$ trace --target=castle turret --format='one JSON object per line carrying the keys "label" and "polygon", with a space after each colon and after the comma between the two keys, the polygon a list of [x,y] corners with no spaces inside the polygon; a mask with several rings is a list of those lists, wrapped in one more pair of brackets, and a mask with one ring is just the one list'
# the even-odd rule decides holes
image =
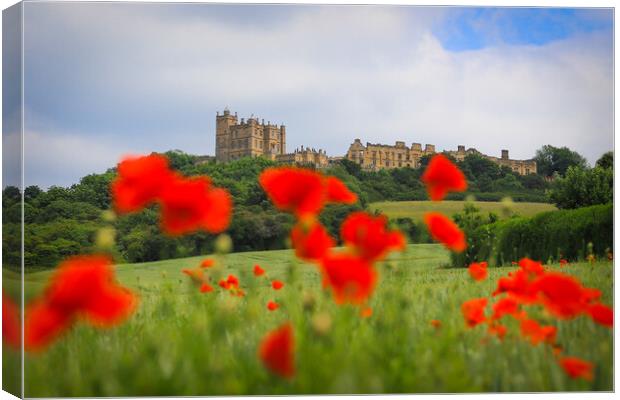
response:
{"label": "castle turret", "polygon": [[228,157],[228,153],[230,146],[230,127],[237,124],[237,116],[232,116],[227,108],[226,108],[221,116],[218,111],[216,115],[216,160],[219,162],[224,162],[229,161]]}
{"label": "castle turret", "polygon": [[458,150],[456,151],[460,152],[458,153],[465,152],[465,146],[463,145],[458,145]]}
{"label": "castle turret", "polygon": [[285,154],[286,152],[286,129],[285,125],[281,125],[280,130],[280,141],[281,143],[280,154]]}
{"label": "castle turret", "polygon": [[501,158],[505,160],[508,160],[509,158],[509,151],[507,150],[501,150]]}

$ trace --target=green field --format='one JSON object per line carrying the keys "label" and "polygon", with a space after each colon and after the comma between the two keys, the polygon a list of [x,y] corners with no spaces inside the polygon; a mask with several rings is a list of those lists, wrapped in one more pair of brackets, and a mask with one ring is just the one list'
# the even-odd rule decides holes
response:
{"label": "green field", "polygon": [[[427,201],[402,201],[394,202],[390,201],[388,202],[380,202],[370,203],[369,207],[370,211],[379,210],[391,218],[410,218],[416,221],[422,221],[424,214],[430,211],[438,211],[450,216],[463,210],[465,201],[443,201],[439,202]],[[521,216],[531,216],[541,212],[555,210],[556,206],[546,203],[513,202],[507,210]],[[504,215],[507,208],[505,203],[499,202],[489,202],[475,201],[474,205],[483,212],[495,212],[500,218]]]}
{"label": "green field", "polygon": [[[497,278],[512,268],[492,268],[488,280],[478,283],[471,281],[465,269],[449,269],[440,267],[448,262],[448,253],[439,245],[409,245],[406,251],[379,265],[380,281],[371,301],[375,313],[368,319],[360,319],[358,309],[348,306],[337,306],[321,287],[319,275],[314,266],[296,263],[290,250],[230,254],[221,260],[223,265],[213,271],[214,277],[236,273],[248,295],[244,298],[233,297],[222,291],[202,295],[180,272],[180,268],[196,266],[201,257],[118,266],[118,280],[140,292],[141,302],[138,311],[123,325],[103,332],[82,323],[42,354],[27,354],[25,360],[26,397],[172,395],[378,393],[459,392],[613,390],[613,335],[610,329],[596,325],[584,316],[568,321],[547,320],[558,326],[558,341],[569,355],[579,356],[595,363],[595,379],[590,382],[568,378],[554,360],[550,350],[542,345],[534,347],[520,339],[515,321],[507,321],[511,333],[502,341],[487,337],[484,327],[466,329],[460,311],[460,304],[469,298],[487,296],[493,289]],[[262,335],[287,320],[295,326],[297,375],[290,381],[268,374],[255,355]],[[602,289],[604,303],[612,304],[612,263],[602,262],[593,264],[574,264],[564,269],[579,277],[585,285]],[[32,296],[43,287],[50,272],[36,272],[26,276],[27,296]],[[287,285],[278,292],[272,290],[267,279],[254,277],[250,271],[256,262],[264,267],[271,278],[282,279]],[[4,368],[4,382],[16,382],[17,371]],[[278,300],[282,308],[269,313],[265,306],[268,300]],[[5,362],[17,362],[19,353],[4,351]],[[444,326],[436,331],[428,322],[433,319],[441,320]],[[5,285],[15,278],[13,273],[4,270]]]}

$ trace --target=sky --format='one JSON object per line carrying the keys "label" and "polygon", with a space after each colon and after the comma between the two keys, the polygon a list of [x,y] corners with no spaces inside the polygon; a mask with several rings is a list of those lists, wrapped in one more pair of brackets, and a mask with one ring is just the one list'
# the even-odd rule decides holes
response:
{"label": "sky", "polygon": [[[356,137],[365,142],[393,144],[396,140],[435,144],[438,150],[474,147],[485,154],[499,156],[501,149],[509,149],[511,158],[530,159],[542,145],[567,146],[584,155],[591,164],[613,146],[613,10],[607,9],[507,8],[380,6],[239,5],[136,3],[24,3],[24,107],[25,185],[70,186],[86,174],[103,172],[125,155],[177,149],[198,155],[215,154],[215,114],[227,107],[244,119],[252,115],[287,126],[287,151],[302,145],[325,149],[330,156],[342,156]],[[19,143],[18,124],[9,122],[19,111],[19,102],[4,97],[5,143]],[[4,185],[11,183],[10,171],[4,173]]]}

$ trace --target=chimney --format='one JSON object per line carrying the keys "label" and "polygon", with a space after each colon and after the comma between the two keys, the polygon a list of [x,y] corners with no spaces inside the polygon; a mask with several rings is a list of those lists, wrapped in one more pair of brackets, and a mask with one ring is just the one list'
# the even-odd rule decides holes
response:
{"label": "chimney", "polygon": [[509,159],[509,151],[507,150],[501,150],[501,158],[503,159],[507,159],[505,160]]}

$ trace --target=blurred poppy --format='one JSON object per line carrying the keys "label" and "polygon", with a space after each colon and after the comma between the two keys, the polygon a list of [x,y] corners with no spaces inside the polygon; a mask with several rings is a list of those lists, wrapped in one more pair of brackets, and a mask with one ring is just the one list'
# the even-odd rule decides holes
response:
{"label": "blurred poppy", "polygon": [[568,261],[566,259],[562,259],[559,261],[560,267],[566,267],[564,266],[568,265]]}
{"label": "blurred poppy", "polygon": [[545,272],[543,267],[540,262],[534,261],[528,258],[524,258],[519,261],[518,265],[527,273],[532,276],[540,276]]}
{"label": "blurred poppy", "polygon": [[493,323],[488,325],[488,332],[489,334],[497,336],[500,340],[504,338],[508,331],[507,327],[501,324],[497,323]]}
{"label": "blurred poppy", "polygon": [[591,363],[576,357],[562,357],[559,362],[561,366],[564,370],[570,377],[574,379],[578,378],[582,378],[586,380],[593,380],[593,364]]}
{"label": "blurred poppy", "polygon": [[170,183],[173,178],[173,172],[169,169],[167,157],[157,154],[150,154],[152,155],[137,157],[128,157],[122,160],[117,166],[117,178],[111,182],[111,190],[114,207],[120,213],[126,213],[139,211],[151,203],[155,202],[161,194],[162,190]]}
{"label": "blurred poppy", "polygon": [[445,156],[441,154],[433,156],[422,176],[421,179],[426,185],[429,196],[433,201],[438,201],[443,199],[449,191],[461,192],[467,189],[467,182],[465,176],[456,165]]}
{"label": "blurred poppy", "polygon": [[486,279],[487,275],[488,275],[487,264],[486,262],[483,262],[479,263],[471,263],[468,269],[468,271],[473,280],[480,281]]}
{"label": "blurred poppy", "polygon": [[289,322],[274,330],[268,333],[261,341],[258,352],[259,357],[267,369],[276,374],[286,378],[292,378],[295,373],[294,345],[293,329]]}
{"label": "blurred poppy", "polygon": [[200,292],[204,293],[208,293],[213,291],[214,289],[212,286],[205,282],[200,286]]}
{"label": "blurred poppy", "polygon": [[401,232],[387,229],[388,218],[384,215],[374,216],[370,215],[364,212],[354,212],[349,214],[342,224],[341,229],[341,236],[346,245],[352,246],[361,257],[371,262],[383,259],[389,250],[400,250],[404,249],[406,242],[404,237]]}
{"label": "blurred poppy", "polygon": [[19,348],[21,343],[21,330],[20,311],[18,305],[13,302],[13,300],[2,291],[2,338],[5,343],[14,348]]}
{"label": "blurred poppy", "polygon": [[476,298],[464,302],[461,306],[461,310],[464,318],[468,327],[474,327],[477,325],[486,321],[485,313],[485,309],[488,302],[487,298]]}
{"label": "blurred poppy", "polygon": [[254,275],[258,277],[259,276],[261,276],[265,274],[265,270],[260,267],[259,265],[255,265],[253,271]]}
{"label": "blurred poppy", "polygon": [[435,328],[436,329],[438,329],[442,327],[442,322],[439,320],[434,319],[430,321],[431,326]]}
{"label": "blurred poppy", "polygon": [[525,319],[521,321],[520,328],[521,334],[524,338],[528,338],[533,345],[537,345],[539,343],[544,342],[550,344],[554,344],[557,332],[557,328],[553,326],[541,326],[537,321],[530,319]]}
{"label": "blurred poppy", "polygon": [[279,304],[273,301],[269,301],[267,304],[267,307],[269,311],[273,311],[278,309],[279,308]]}
{"label": "blurred poppy", "polygon": [[374,290],[377,278],[376,273],[369,262],[362,258],[357,256],[344,253],[331,254],[322,259],[322,269],[324,276],[324,284],[332,289],[336,303],[340,304],[345,303],[352,303],[359,304],[363,303],[367,300]]}
{"label": "blurred poppy", "polygon": [[200,265],[201,268],[210,268],[214,266],[215,265],[215,261],[213,259],[209,258],[203,260]]}
{"label": "blurred poppy", "polygon": [[228,192],[222,189],[211,188],[209,179],[205,177],[186,178],[177,177],[161,191],[161,223],[163,231],[173,236],[195,232],[200,229],[213,233],[219,233],[228,227],[232,210],[232,201]]}
{"label": "blurred poppy", "polygon": [[272,288],[275,290],[280,290],[284,285],[285,284],[278,280],[274,280],[273,282],[272,280]]}
{"label": "blurred poppy", "polygon": [[281,210],[290,212],[301,218],[317,215],[327,202],[333,202],[351,204],[357,200],[357,196],[348,190],[345,185],[336,178],[325,178],[322,174],[308,169],[293,167],[267,168],[259,177],[260,184],[276,207]]}
{"label": "blurred poppy", "polygon": [[587,312],[589,316],[597,323],[611,328],[613,327],[613,310],[611,307],[598,303],[587,306]]}
{"label": "blurred poppy", "polygon": [[532,290],[538,293],[541,302],[549,312],[559,318],[572,318],[586,311],[587,304],[584,300],[583,295],[583,288],[576,278],[560,273],[551,272],[542,275],[532,283]]}
{"label": "blurred poppy", "polygon": [[373,313],[373,309],[370,307],[366,307],[361,310],[360,315],[363,318],[367,318],[371,317]]}
{"label": "blurred poppy", "polygon": [[519,311],[519,304],[514,298],[510,297],[506,297],[501,299],[492,306],[493,313],[491,319],[498,320],[502,318],[507,315],[517,316]]}
{"label": "blurred poppy", "polygon": [[291,232],[291,241],[294,248],[296,256],[301,259],[311,261],[316,261],[321,259],[331,247],[335,246],[335,242],[328,233],[324,226],[317,222],[309,223],[300,222],[295,225]]}
{"label": "blurred poppy", "polygon": [[456,252],[460,252],[464,251],[467,245],[465,235],[455,223],[447,217],[440,213],[435,212],[425,213],[424,220],[433,239],[440,242],[449,249]]}

